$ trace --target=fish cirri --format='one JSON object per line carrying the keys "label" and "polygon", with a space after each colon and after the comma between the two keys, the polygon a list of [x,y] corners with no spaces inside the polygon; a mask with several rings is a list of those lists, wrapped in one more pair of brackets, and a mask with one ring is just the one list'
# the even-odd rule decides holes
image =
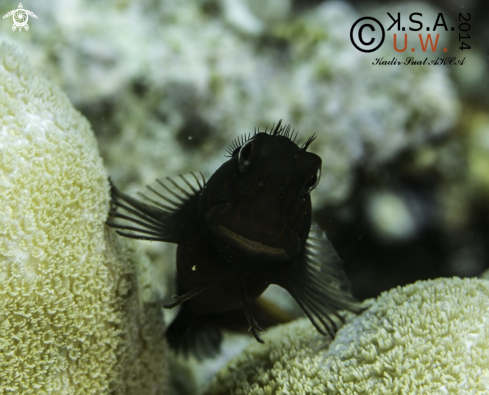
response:
{"label": "fish cirri", "polygon": [[183,305],[174,321],[168,327],[166,337],[172,348],[203,357],[213,355],[218,351],[221,340],[217,317],[230,311],[242,309],[256,341],[263,342],[259,335],[262,330],[254,318],[252,303],[273,283],[286,289],[297,302],[320,334],[334,336],[337,326],[337,319],[342,320],[338,310],[360,311],[349,290],[349,284],[341,265],[341,261],[324,233],[312,222],[310,193],[319,183],[322,162],[319,156],[306,150],[316,136],[311,137],[302,145],[296,141],[297,135],[280,122],[268,132],[258,132],[239,138],[232,143],[228,150],[230,158],[206,181],[193,174],[156,181],[139,200],[124,194],[112,184],[112,207],[107,224],[118,229],[120,235],[137,239],[177,243],[177,273],[178,293],[165,308]]}

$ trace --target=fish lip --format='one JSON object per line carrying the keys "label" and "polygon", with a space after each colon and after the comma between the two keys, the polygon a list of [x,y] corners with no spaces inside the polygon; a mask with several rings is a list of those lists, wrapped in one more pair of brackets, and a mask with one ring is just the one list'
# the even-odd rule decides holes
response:
{"label": "fish lip", "polygon": [[273,247],[265,245],[257,241],[252,240],[245,237],[233,231],[222,225],[218,225],[215,229],[227,240],[233,244],[245,250],[250,253],[255,254],[262,255],[266,255],[277,258],[287,259],[287,255],[286,251],[282,248]]}

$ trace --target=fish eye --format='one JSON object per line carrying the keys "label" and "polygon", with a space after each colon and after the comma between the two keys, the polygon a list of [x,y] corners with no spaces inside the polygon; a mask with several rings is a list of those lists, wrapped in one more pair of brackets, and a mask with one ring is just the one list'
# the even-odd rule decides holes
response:
{"label": "fish eye", "polygon": [[244,172],[248,166],[250,162],[250,159],[253,146],[253,141],[249,141],[239,149],[238,159],[239,171]]}
{"label": "fish eye", "polygon": [[304,194],[307,194],[311,192],[318,184],[320,180],[321,172],[321,170],[322,169],[318,168],[315,174],[309,180],[304,187]]}

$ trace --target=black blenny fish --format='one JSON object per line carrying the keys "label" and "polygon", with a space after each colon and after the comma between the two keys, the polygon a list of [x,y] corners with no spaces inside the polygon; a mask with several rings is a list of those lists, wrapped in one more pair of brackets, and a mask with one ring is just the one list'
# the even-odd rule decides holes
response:
{"label": "black blenny fish", "polygon": [[318,155],[306,151],[316,136],[310,137],[301,147],[289,126],[281,127],[281,121],[269,132],[258,132],[236,139],[228,149],[230,158],[205,183],[194,174],[166,179],[148,187],[150,194],[142,196],[145,202],[133,198],[121,192],[112,184],[112,209],[109,217],[131,221],[135,226],[108,221],[109,226],[117,228],[120,235],[137,239],[169,242],[177,244],[177,266],[178,296],[173,296],[174,302],[163,307],[172,308],[185,302],[176,318],[167,329],[167,339],[172,348],[195,353],[199,357],[210,356],[218,351],[222,334],[215,322],[220,314],[242,308],[252,332],[258,342],[263,342],[259,335],[262,330],[254,318],[251,305],[271,284],[276,284],[286,289],[298,303],[320,334],[333,336],[338,327],[332,317],[344,320],[336,311],[343,309],[358,312],[359,307],[349,291],[349,284],[341,265],[341,261],[324,233],[311,220],[311,206],[310,193],[319,182],[322,161]]}

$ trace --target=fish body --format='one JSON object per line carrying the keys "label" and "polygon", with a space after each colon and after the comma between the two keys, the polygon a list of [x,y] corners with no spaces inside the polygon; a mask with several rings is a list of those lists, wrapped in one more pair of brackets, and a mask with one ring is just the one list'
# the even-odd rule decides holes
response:
{"label": "fish body", "polygon": [[[337,311],[343,309],[358,311],[358,306],[351,294],[340,260],[323,232],[312,222],[310,193],[320,180],[321,158],[306,150],[315,137],[310,138],[301,146],[295,142],[297,136],[280,123],[268,133],[255,133],[232,143],[229,150],[230,158],[205,182],[193,174],[157,182],[149,188],[150,193],[142,196],[145,201],[134,199],[112,186],[112,207],[108,225],[118,228],[118,233],[127,237],[177,243],[177,271],[178,295],[166,307],[171,308],[181,304],[181,310],[167,330],[167,338],[171,347],[203,357],[216,354],[221,338],[217,323],[219,316],[234,310],[243,309],[250,328],[257,341],[262,342],[259,334],[262,330],[254,318],[251,304],[273,283],[288,290],[320,333],[334,335],[337,325],[333,317],[342,318]],[[127,225],[119,220],[133,223]]]}

